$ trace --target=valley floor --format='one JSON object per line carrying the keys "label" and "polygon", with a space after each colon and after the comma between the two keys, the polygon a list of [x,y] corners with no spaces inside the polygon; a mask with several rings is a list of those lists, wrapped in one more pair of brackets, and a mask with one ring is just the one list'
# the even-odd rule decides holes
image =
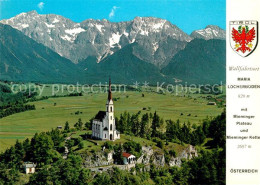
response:
{"label": "valley floor", "polygon": [[[30,102],[30,104],[35,104],[36,110],[27,111],[15,114],[5,117],[0,120],[0,151],[3,151],[10,146],[14,144],[16,140],[23,140],[32,137],[36,132],[47,131],[58,126],[64,127],[65,122],[68,121],[72,127],[80,117],[84,123],[87,122],[96,115],[99,110],[104,110],[107,96],[107,93],[88,93],[81,96],[50,98],[45,100]],[[198,124],[207,117],[213,117],[218,115],[223,111],[223,107],[220,108],[215,105],[207,105],[208,101],[205,97],[208,95],[194,94],[181,94],[177,96],[174,94],[159,94],[155,92],[135,91],[120,92],[113,93],[113,98],[117,98],[114,102],[115,110],[115,116],[118,117],[125,111],[132,113],[136,113],[141,110],[141,114],[157,111],[158,113],[164,120],[171,119],[175,121],[178,119],[182,122],[180,123],[189,122],[192,124]],[[48,93],[43,95],[49,95]]]}

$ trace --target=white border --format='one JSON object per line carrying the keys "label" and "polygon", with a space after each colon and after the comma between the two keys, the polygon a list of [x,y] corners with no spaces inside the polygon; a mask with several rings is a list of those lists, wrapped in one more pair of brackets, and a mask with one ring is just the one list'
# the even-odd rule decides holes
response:
{"label": "white border", "polygon": [[[246,57],[242,57],[235,53],[230,46],[229,35],[229,21],[244,20],[253,20],[260,21],[260,0],[226,0],[226,23],[227,37],[226,41],[227,85],[243,85],[249,84],[260,85],[260,71],[256,72],[248,72],[229,71],[229,67],[232,66],[260,67],[260,48],[259,44],[252,54]],[[233,139],[227,139],[226,145],[227,149],[226,162],[226,184],[239,185],[260,185],[260,139],[247,139],[243,140]],[[227,136],[231,135],[235,136],[244,135],[260,136],[260,89],[229,89],[227,86]],[[250,120],[244,119],[239,119],[242,121],[248,121],[252,122],[252,126],[239,126],[235,124],[238,119],[233,118],[233,114],[240,115],[253,115],[256,117]],[[231,169],[258,169],[258,173],[237,173],[231,172]],[[238,77],[245,77],[250,78],[250,81],[246,81],[242,82],[237,80]],[[238,98],[239,94],[249,95],[251,98]],[[247,133],[240,132],[242,128],[249,129]],[[247,145],[246,148],[237,148],[239,145]],[[247,108],[247,111],[241,111],[242,108]],[[251,144],[251,149],[247,146]]]}

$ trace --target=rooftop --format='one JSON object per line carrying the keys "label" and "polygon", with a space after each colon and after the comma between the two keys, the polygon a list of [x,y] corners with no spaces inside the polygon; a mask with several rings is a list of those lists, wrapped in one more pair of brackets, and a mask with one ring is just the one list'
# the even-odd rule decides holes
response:
{"label": "rooftop", "polygon": [[122,154],[123,157],[129,158],[132,154],[131,154],[124,152]]}
{"label": "rooftop", "polygon": [[102,121],[106,114],[106,112],[104,111],[99,111],[95,117],[94,119],[97,120]]}
{"label": "rooftop", "polygon": [[24,165],[24,167],[29,168],[36,167],[36,164],[35,164],[31,162],[25,162]]}

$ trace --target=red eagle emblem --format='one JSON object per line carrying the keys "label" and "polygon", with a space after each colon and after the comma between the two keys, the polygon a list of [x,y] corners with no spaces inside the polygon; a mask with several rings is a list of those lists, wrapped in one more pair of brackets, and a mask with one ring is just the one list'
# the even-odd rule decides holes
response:
{"label": "red eagle emblem", "polygon": [[255,30],[253,26],[253,28],[249,30],[248,26],[243,27],[241,26],[240,25],[237,31],[234,27],[232,30],[232,38],[236,44],[235,45],[235,49],[237,52],[242,51],[240,52],[245,53],[247,51],[251,52],[251,51],[253,47],[252,41],[255,39]]}

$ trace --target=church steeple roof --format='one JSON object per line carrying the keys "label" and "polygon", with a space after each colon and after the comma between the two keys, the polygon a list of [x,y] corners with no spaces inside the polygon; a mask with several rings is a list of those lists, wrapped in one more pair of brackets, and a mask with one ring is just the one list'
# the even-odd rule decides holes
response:
{"label": "church steeple roof", "polygon": [[112,100],[112,96],[111,83],[111,79],[109,77],[109,86],[108,95],[108,99],[109,101]]}

